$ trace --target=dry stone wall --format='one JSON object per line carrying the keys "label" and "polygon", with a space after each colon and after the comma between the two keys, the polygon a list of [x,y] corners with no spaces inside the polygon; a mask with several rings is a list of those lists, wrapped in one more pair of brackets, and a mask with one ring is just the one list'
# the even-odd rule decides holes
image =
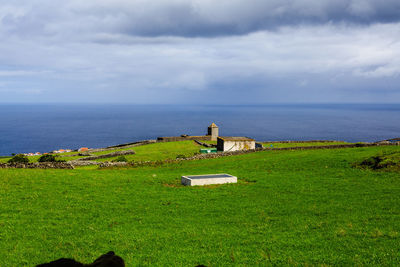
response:
{"label": "dry stone wall", "polygon": [[132,155],[136,153],[132,150],[127,150],[123,151],[119,151],[102,155],[95,156],[91,156],[83,158],[78,159],[75,161],[89,161],[106,158],[109,158],[118,156],[131,155]]}
{"label": "dry stone wall", "polygon": [[196,139],[194,141],[198,144],[205,147],[212,148],[217,146],[214,144],[210,144],[202,142]]}
{"label": "dry stone wall", "polygon": [[178,141],[195,140],[203,140],[201,141],[211,140],[211,136],[175,136],[173,137],[159,137],[157,138],[157,142],[174,142]]}
{"label": "dry stone wall", "polygon": [[115,167],[127,166],[129,164],[126,162],[103,162],[99,164],[99,166],[100,168]]}
{"label": "dry stone wall", "polygon": [[84,161],[75,160],[67,162],[69,163],[75,167],[78,166],[84,166],[99,165],[100,163],[101,162],[93,161]]}
{"label": "dry stone wall", "polygon": [[285,141],[267,141],[257,142],[260,143],[312,143],[316,142],[323,143],[329,143],[338,142],[342,142],[344,141],[332,140],[313,140],[297,141],[291,140],[287,140]]}
{"label": "dry stone wall", "polygon": [[73,165],[71,163],[65,162],[36,162],[34,163],[0,163],[0,169],[14,168],[33,169],[74,169]]}
{"label": "dry stone wall", "polygon": [[123,144],[112,146],[111,146],[104,148],[93,149],[89,149],[89,152],[100,152],[114,150],[120,148],[127,148],[140,146],[150,144],[158,142],[155,140],[144,140],[146,141],[141,141],[130,143]]}

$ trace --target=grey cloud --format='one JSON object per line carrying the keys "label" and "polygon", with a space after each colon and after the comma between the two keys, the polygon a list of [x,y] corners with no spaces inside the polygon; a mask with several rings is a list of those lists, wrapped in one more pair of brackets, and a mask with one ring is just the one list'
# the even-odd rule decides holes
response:
{"label": "grey cloud", "polygon": [[367,24],[396,22],[400,20],[400,1],[394,0],[381,1],[377,0],[321,0],[317,1],[305,0],[272,0],[268,1],[262,0],[224,0],[216,1],[198,0],[186,1],[180,1],[158,2],[163,4],[154,4],[148,5],[142,2],[134,4],[125,4],[125,8],[120,10],[113,10],[109,13],[103,10],[108,6],[103,7],[100,13],[114,16],[116,29],[128,34],[136,36],[161,36],[210,37],[232,35],[240,35],[262,30],[274,30],[280,27],[303,24],[347,23],[360,25]]}
{"label": "grey cloud", "polygon": [[12,1],[0,1],[0,78],[0,102],[36,101],[161,103],[197,103],[204,100],[217,101],[225,99],[231,103],[316,101],[329,102],[358,102],[362,101],[381,102],[398,102],[400,98],[400,37],[399,4],[393,0],[384,1],[358,0],[314,1],[206,0],[171,0],[167,1],[129,0],[66,1],[60,4],[50,0]]}
{"label": "grey cloud", "polygon": [[[52,44],[34,40],[7,41],[0,44],[0,61],[19,66],[12,69],[3,68],[1,79],[6,79],[8,88],[15,88],[15,93],[2,93],[2,101],[20,98],[27,88],[36,92],[47,92],[41,95],[31,95],[27,100],[37,99],[41,101],[100,101],[146,103],[194,103],[206,99],[214,101],[224,100],[230,103],[319,101],[394,101],[398,100],[398,84],[400,72],[400,23],[353,28],[330,25],[290,27],[274,32],[259,32],[241,36],[233,36],[221,38],[181,38],[174,37],[140,38],[140,42],[107,44],[88,42],[70,42],[65,39],[65,43]],[[391,89],[391,93],[379,94],[382,90]],[[142,39],[159,40],[152,42],[147,42]]]}
{"label": "grey cloud", "polygon": [[116,29],[124,33],[136,36],[165,36],[208,37],[240,35],[262,30],[274,30],[280,27],[304,24],[317,24],[334,23],[357,24],[362,25],[367,24],[396,22],[400,20],[400,1],[394,0],[381,1],[377,0],[321,0],[317,1],[307,0],[272,0],[268,1],[262,0],[225,0],[217,1],[197,0],[188,1],[180,1],[158,2],[160,4],[146,4],[142,2],[135,2],[131,4],[123,3],[124,8],[107,12],[108,5],[91,11],[95,15],[102,14],[102,16],[113,16]]}
{"label": "grey cloud", "polygon": [[[274,30],[284,26],[310,25],[332,23],[367,25],[377,23],[391,23],[400,21],[400,1],[396,0],[291,0],[223,0],[217,1],[205,0],[137,1],[117,0],[100,0],[92,2],[73,1],[61,4],[50,1],[34,1],[30,2],[20,1],[13,8],[9,8],[8,14],[0,14],[1,24],[12,33],[53,35],[64,34],[83,34],[88,32],[107,33],[117,33],[135,36],[150,36],[214,37],[219,36],[241,35],[263,30]],[[23,11],[15,12],[22,7],[26,7]]]}

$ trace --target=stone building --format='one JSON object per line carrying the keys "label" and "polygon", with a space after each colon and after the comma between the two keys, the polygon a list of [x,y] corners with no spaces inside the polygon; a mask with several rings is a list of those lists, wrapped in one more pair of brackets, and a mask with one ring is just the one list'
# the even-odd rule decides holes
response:
{"label": "stone building", "polygon": [[246,150],[255,149],[255,140],[247,137],[218,137],[217,140],[217,150],[220,151],[229,151]]}
{"label": "stone building", "polygon": [[211,136],[211,141],[217,141],[217,139],[219,135],[219,130],[218,126],[214,123],[213,123],[208,127],[208,131],[207,135],[210,136]]}

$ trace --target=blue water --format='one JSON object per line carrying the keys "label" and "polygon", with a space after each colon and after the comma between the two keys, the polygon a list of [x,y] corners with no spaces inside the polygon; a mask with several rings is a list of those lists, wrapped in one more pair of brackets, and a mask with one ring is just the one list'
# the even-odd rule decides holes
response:
{"label": "blue water", "polygon": [[45,152],[63,148],[75,149],[83,146],[92,147],[101,147],[147,139],[154,139],[160,136],[174,136],[183,134],[196,135],[206,134],[207,126],[214,121],[220,128],[220,135],[231,136],[248,136],[260,141],[269,140],[299,140],[322,139],[340,140],[353,142],[360,141],[377,141],[391,138],[400,137],[400,104],[384,105],[370,104],[310,105],[268,105],[246,106],[183,106],[153,105],[75,105],[64,104],[54,105],[14,105],[2,104],[0,108],[0,155],[8,155],[12,153],[37,152]]}

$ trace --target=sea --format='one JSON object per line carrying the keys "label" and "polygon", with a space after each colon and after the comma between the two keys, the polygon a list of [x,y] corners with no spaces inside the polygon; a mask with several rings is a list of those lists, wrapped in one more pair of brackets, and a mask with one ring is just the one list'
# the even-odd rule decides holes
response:
{"label": "sea", "polygon": [[257,105],[139,105],[117,104],[0,104],[0,155],[9,155],[13,153],[46,152],[58,149],[76,149],[80,147],[96,148],[157,138],[162,136],[197,135],[204,135],[212,122],[218,124],[220,136],[245,136],[253,138],[259,141],[300,140],[338,140],[352,142],[371,142],[400,137],[400,104],[279,104]]}

